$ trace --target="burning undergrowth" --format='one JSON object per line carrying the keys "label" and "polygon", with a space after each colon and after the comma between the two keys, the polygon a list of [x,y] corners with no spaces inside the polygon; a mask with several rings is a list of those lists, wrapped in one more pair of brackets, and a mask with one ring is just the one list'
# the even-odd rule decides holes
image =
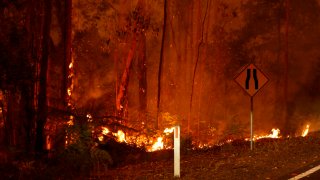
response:
{"label": "burning undergrowth", "polygon": [[[74,118],[72,122],[68,121],[68,128],[73,129],[77,126],[79,131],[67,131],[66,136],[65,147],[68,149],[81,141],[90,139],[90,143],[87,143],[86,146],[96,149],[106,151],[111,160],[106,161],[108,165],[116,166],[128,164],[137,162],[158,160],[165,159],[172,159],[173,155],[173,127],[167,127],[162,130],[150,129],[137,129],[130,127],[123,122],[123,120],[112,116],[104,117],[93,117],[89,114],[84,116],[82,122],[84,123],[87,130],[85,137],[81,137],[81,130],[79,130],[80,125],[73,121],[80,118]],[[219,151],[228,147],[239,147],[248,149],[251,139],[251,137],[224,136],[228,138],[211,143],[206,143],[200,142],[190,136],[183,134],[181,139],[181,150],[183,154],[187,154],[193,151],[202,151],[210,150]],[[282,136],[281,130],[277,128],[273,128],[267,133],[254,134],[252,139],[258,146],[260,142],[262,142],[279,140],[291,138],[290,136]],[[311,125],[307,123],[296,136],[304,137],[308,135]],[[78,147],[75,148],[82,148],[82,146]]]}
{"label": "burning undergrowth", "polygon": [[[96,117],[86,112],[81,115],[73,114],[66,116],[68,121],[64,122],[65,131],[62,133],[64,137],[63,141],[64,145],[62,150],[58,152],[55,148],[53,141],[47,141],[47,148],[52,157],[57,159],[62,162],[68,162],[65,164],[73,164],[67,168],[77,169],[87,167],[91,169],[97,166],[110,167],[115,167],[144,162],[168,160],[173,159],[173,127],[170,123],[166,123],[167,127],[163,127],[160,129],[156,129],[148,127],[143,123],[141,127],[132,125],[127,120],[113,116]],[[200,141],[195,137],[184,132],[181,135],[181,149],[182,155],[192,154],[197,152],[210,151],[219,152],[223,150],[236,148],[247,151],[250,146],[250,136],[245,134],[238,137],[239,133],[234,134],[230,133],[219,137],[225,137],[214,141]],[[293,137],[282,135],[280,128],[272,128],[269,132],[254,134],[253,139],[256,148],[265,142],[272,142],[283,141]],[[296,136],[306,137],[312,129],[312,124],[305,124],[296,132]],[[46,139],[55,139],[51,133],[51,137]],[[219,130],[214,130],[214,134]],[[213,136],[208,136],[209,140]]]}

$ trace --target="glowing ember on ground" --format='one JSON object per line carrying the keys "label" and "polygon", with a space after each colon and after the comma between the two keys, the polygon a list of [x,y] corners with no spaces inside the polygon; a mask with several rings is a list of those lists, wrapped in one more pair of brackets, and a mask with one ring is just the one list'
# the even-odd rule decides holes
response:
{"label": "glowing ember on ground", "polygon": [[310,128],[309,123],[303,131],[301,136],[303,137],[307,136],[309,131],[309,126]]}
{"label": "glowing ember on ground", "polygon": [[72,126],[74,125],[73,119],[75,118],[72,116],[70,116],[69,119],[70,119],[67,123],[67,125]]}
{"label": "glowing ember on ground", "polygon": [[103,141],[104,138],[101,134],[99,137],[98,135],[98,140],[101,141]]}
{"label": "glowing ember on ground", "polygon": [[105,135],[106,135],[110,132],[108,128],[104,127],[102,127],[102,134]]}

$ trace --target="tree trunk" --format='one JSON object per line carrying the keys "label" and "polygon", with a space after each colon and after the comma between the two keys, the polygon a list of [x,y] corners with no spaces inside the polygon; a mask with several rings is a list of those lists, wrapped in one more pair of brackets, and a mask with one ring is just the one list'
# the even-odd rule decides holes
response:
{"label": "tree trunk", "polygon": [[70,78],[68,78],[69,74],[69,66],[72,61],[71,59],[72,57],[72,11],[72,0],[66,0],[65,3],[65,11],[64,13],[66,18],[63,26],[64,28],[64,36],[63,34],[64,42],[64,60],[63,75],[63,79],[62,92],[61,97],[63,98],[64,102],[64,106],[67,107],[68,103],[68,95],[67,90],[71,82],[70,83]]}
{"label": "tree trunk", "polygon": [[47,72],[48,68],[49,50],[50,35],[51,13],[51,0],[44,0],[43,2],[44,4],[40,6],[44,13],[43,21],[42,26],[42,30],[43,34],[39,35],[42,36],[42,49],[40,65],[39,85],[38,106],[38,111],[37,116],[38,114],[36,125],[36,141],[35,148],[38,153],[39,153],[43,152],[43,148],[45,139],[44,134],[44,128],[47,118]]}
{"label": "tree trunk", "polygon": [[26,83],[25,88],[21,89],[21,106],[22,116],[21,118],[25,121],[23,121],[25,136],[24,146],[27,153],[31,151],[32,149],[32,141],[34,125],[34,120],[35,116],[34,115],[33,96],[34,96],[33,91],[33,84],[27,84]]}
{"label": "tree trunk", "polygon": [[10,90],[6,93],[7,105],[7,111],[5,120],[4,124],[5,134],[5,144],[7,147],[14,146],[16,145],[15,132],[16,131],[15,126],[15,121],[18,119],[16,115],[17,115],[16,108],[17,110],[17,102],[16,95],[16,91]]}
{"label": "tree trunk", "polygon": [[285,13],[286,11],[285,18],[285,27],[284,44],[285,42],[284,53],[284,92],[283,90],[284,96],[283,95],[284,101],[284,111],[285,129],[285,135],[292,133],[291,131],[290,120],[288,114],[289,109],[288,108],[288,65],[289,67],[288,58],[288,36],[289,32],[288,28],[289,24],[289,0],[285,0]]}
{"label": "tree trunk", "polygon": [[140,50],[138,58],[139,74],[139,108],[140,112],[143,116],[141,116],[142,120],[145,120],[144,114],[145,116],[147,105],[147,76],[146,71],[147,73],[146,60],[146,38],[144,34],[142,34],[140,40]]}
{"label": "tree trunk", "polygon": [[[201,47],[203,43],[204,35],[204,27],[207,15],[209,4],[209,0],[207,0],[207,3],[205,12],[203,20],[197,30],[199,35],[196,36],[200,36],[199,39],[197,49],[196,60],[195,65],[193,71],[192,84],[190,97],[189,108],[188,126],[188,134],[190,131],[190,123],[192,116],[192,110],[194,91],[195,81],[197,69],[200,59],[200,53]],[[198,9],[198,19],[200,22],[201,18],[201,3],[199,0]],[[201,36],[200,34],[201,32]]]}
{"label": "tree trunk", "polygon": [[126,95],[128,86],[129,78],[130,71],[132,64],[134,53],[136,49],[137,40],[135,34],[132,39],[132,42],[131,47],[128,53],[126,61],[126,66],[121,78],[121,80],[117,95],[116,102],[116,108],[119,116],[123,116],[124,104],[124,99]]}
{"label": "tree trunk", "polygon": [[164,0],[164,6],[163,12],[164,12],[162,36],[161,44],[160,55],[159,65],[158,76],[158,85],[157,102],[157,113],[156,122],[155,126],[157,130],[159,127],[159,117],[160,111],[161,93],[161,84],[162,74],[164,55],[164,46],[166,34],[167,16],[167,0]]}

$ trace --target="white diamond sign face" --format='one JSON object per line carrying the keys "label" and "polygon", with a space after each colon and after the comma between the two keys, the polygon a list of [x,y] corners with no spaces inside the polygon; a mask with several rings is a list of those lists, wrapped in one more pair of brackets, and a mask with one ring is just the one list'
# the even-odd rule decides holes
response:
{"label": "white diamond sign face", "polygon": [[235,78],[235,80],[250,96],[254,96],[269,80],[265,74],[253,64],[248,64],[250,65],[245,66],[241,71]]}

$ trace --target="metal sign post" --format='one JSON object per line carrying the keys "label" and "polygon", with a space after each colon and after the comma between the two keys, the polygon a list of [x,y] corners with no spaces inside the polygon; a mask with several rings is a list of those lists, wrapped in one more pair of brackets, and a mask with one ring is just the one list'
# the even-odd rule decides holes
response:
{"label": "metal sign post", "polygon": [[174,177],[180,177],[180,126],[175,126],[174,129]]}
{"label": "metal sign post", "polygon": [[268,78],[263,74],[261,70],[259,70],[254,64],[250,64],[241,69],[240,73],[236,75],[235,80],[248,94],[250,97],[250,150],[253,150],[253,98],[256,93],[268,82]]}

